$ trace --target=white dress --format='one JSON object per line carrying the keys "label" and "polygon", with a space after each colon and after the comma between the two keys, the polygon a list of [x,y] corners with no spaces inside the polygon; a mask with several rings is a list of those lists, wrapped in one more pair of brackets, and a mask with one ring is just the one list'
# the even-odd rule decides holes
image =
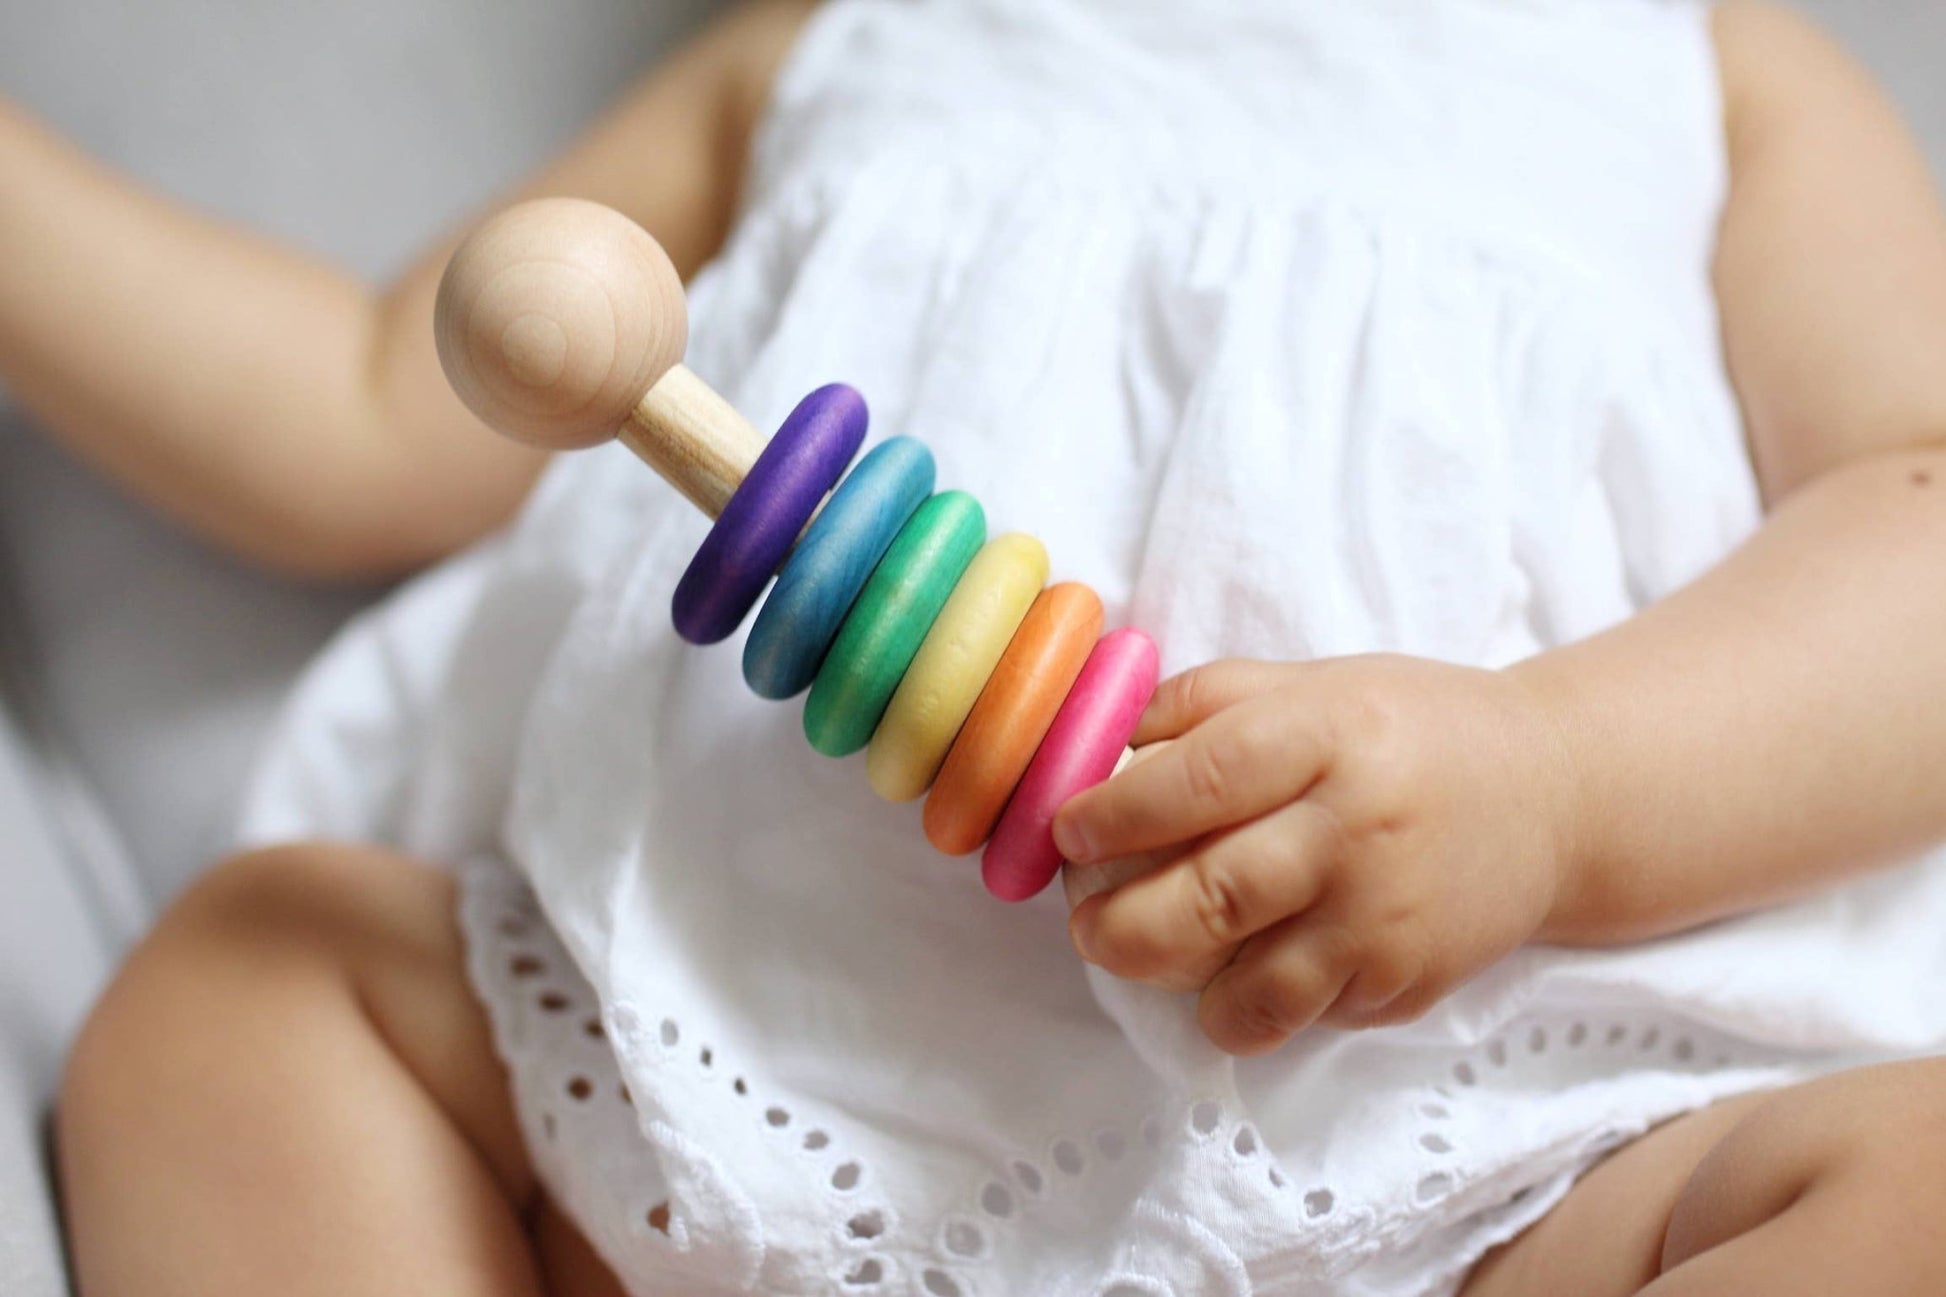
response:
{"label": "white dress", "polygon": [[[1946,1034],[1943,870],[1919,864],[1802,904],[1612,951],[1524,950],[1470,982],[1414,1026],[1355,1034],[1315,1029],[1266,1059],[1230,1060],[1199,1037],[1188,1000],[1113,982],[1072,956],[1059,887],[1017,907],[987,897],[974,864],[932,853],[913,808],[876,801],[858,759],[827,761],[804,744],[797,705],[760,702],[739,681],[740,642],[696,650],[670,630],[669,596],[705,521],[619,448],[559,460],[507,534],[424,578],[351,628],[300,689],[263,767],[244,832],[251,841],[321,834],[386,841],[462,867],[464,929],[539,1172],[633,1292],[1057,1295],[1448,1294],[1481,1251],[1539,1217],[1603,1151],[1714,1097],[1939,1044]],[[1293,659],[1381,649],[1494,666],[1601,629],[1708,567],[1758,524],[1758,502],[1721,360],[1707,266],[1727,178],[1706,9],[1653,0],[836,0],[814,17],[784,70],[754,149],[736,234],[692,288],[691,364],[763,427],[832,379],[867,395],[877,435],[915,434],[1001,529],[1039,533],[1060,577],[1092,583],[1111,618],[1152,632],[1171,672],[1228,654]]]}

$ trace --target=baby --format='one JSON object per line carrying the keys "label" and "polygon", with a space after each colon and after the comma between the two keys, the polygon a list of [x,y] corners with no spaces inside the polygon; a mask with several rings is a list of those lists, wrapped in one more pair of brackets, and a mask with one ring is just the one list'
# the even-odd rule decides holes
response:
{"label": "baby", "polygon": [[60,1104],[59,1147],[76,1274],[84,1295],[837,1293],[1167,1295],[1921,1293],[1946,1276],[1946,1089],[1942,862],[1912,859],[1946,836],[1946,223],[1915,149],[1870,81],[1803,22],[1765,6],[1674,1],[838,0],[754,5],[721,19],[525,190],[606,202],[650,229],[691,284],[690,365],[762,426],[832,379],[866,394],[879,431],[915,434],[995,526],[1041,531],[1055,564],[1161,643],[1166,670],[1127,770],[1066,804],[1055,824],[1073,892],[1003,906],[844,763],[805,750],[792,713],[743,692],[734,649],[691,649],[667,628],[667,599],[705,521],[620,450],[545,458],[481,430],[440,377],[430,325],[442,247],[384,296],[136,194],[9,112],[0,121],[0,376],[73,450],[218,544],[305,578],[400,574],[464,550],[352,628],[299,689],[246,810],[252,851],[213,868],[131,957],[76,1044]]}

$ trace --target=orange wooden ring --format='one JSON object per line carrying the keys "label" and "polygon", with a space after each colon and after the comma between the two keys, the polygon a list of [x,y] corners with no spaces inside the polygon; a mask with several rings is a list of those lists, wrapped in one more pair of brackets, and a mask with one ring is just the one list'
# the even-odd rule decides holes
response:
{"label": "orange wooden ring", "polygon": [[1086,585],[1069,581],[1048,588],[1036,598],[980,695],[943,764],[924,807],[923,824],[928,839],[941,853],[965,855],[985,842],[1082,669],[1100,633],[1105,614],[1099,597]]}

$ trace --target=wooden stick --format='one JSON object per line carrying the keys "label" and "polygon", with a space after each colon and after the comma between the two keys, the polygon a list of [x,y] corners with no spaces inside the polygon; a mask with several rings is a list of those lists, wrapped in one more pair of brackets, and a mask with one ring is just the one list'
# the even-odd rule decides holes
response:
{"label": "wooden stick", "polygon": [[672,366],[629,414],[619,433],[619,440],[707,515],[715,519],[757,459],[767,439],[733,407],[684,365]]}

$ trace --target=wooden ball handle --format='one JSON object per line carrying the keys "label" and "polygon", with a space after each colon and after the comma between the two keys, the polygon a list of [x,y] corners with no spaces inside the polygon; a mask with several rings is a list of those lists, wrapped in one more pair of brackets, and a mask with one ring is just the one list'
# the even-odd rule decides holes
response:
{"label": "wooden ball handle", "polygon": [[521,203],[489,219],[457,249],[441,278],[435,309],[435,335],[442,368],[461,400],[493,429],[516,440],[554,450],[586,448],[617,437],[709,516],[716,517],[754,463],[766,439],[733,408],[680,362],[688,339],[681,281],[659,243],[614,209],[580,199],[550,198]]}

